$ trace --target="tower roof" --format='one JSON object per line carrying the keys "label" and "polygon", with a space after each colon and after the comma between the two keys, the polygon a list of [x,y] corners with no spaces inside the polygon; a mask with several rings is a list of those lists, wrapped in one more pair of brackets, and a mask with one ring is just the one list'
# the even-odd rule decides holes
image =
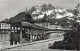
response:
{"label": "tower roof", "polygon": [[42,22],[49,22],[49,19],[46,13],[42,19]]}

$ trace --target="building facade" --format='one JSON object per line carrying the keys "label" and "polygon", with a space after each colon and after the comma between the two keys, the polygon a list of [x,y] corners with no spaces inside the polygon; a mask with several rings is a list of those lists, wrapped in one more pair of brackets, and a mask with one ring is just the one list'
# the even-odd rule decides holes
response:
{"label": "building facade", "polygon": [[10,24],[1,22],[0,25],[0,29],[10,29]]}
{"label": "building facade", "polygon": [[8,41],[9,41],[10,37],[10,26],[12,26],[8,23],[8,19],[6,19],[0,22],[0,42],[5,41],[3,42]]}
{"label": "building facade", "polygon": [[10,24],[8,23],[8,19],[6,19],[0,22],[0,32],[3,33],[10,33]]}

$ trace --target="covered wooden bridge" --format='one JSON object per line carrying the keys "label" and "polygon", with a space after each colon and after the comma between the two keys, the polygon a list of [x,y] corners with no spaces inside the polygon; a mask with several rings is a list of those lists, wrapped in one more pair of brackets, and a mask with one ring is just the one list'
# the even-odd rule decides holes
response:
{"label": "covered wooden bridge", "polygon": [[[27,14],[24,12],[22,12],[20,13],[10,20],[11,28],[11,33],[10,40],[11,42],[14,41],[17,43],[18,42],[23,43],[25,41],[30,41],[28,42],[40,40],[43,39],[47,39],[48,37],[48,35],[46,35],[47,30],[50,30],[47,28],[45,28],[34,24],[34,22],[30,14],[27,13]],[[13,44],[12,42],[11,46]]]}

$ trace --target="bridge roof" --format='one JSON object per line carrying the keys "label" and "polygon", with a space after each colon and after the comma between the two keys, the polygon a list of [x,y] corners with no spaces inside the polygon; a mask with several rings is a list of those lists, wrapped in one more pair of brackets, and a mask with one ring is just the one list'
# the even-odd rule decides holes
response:
{"label": "bridge roof", "polygon": [[9,21],[10,23],[21,22],[23,20],[24,20],[26,13],[24,12],[22,12],[20,13],[15,16]]}
{"label": "bridge roof", "polygon": [[50,29],[46,28],[33,24],[32,24],[28,22],[22,21],[21,25],[22,23],[22,26],[27,27],[28,26],[32,28],[43,30],[48,30]]}
{"label": "bridge roof", "polygon": [[33,20],[30,14],[28,12],[27,14],[24,12],[20,12],[20,13],[10,19],[9,20],[10,23],[14,23],[18,22],[19,23],[24,20],[30,22],[32,21],[30,20],[31,18],[33,22]]}
{"label": "bridge roof", "polygon": [[7,19],[5,19],[1,21],[0,22],[4,23],[8,23],[10,21]]}
{"label": "bridge roof", "polygon": [[71,31],[73,29],[66,29],[62,28],[64,29],[49,29],[49,31]]}

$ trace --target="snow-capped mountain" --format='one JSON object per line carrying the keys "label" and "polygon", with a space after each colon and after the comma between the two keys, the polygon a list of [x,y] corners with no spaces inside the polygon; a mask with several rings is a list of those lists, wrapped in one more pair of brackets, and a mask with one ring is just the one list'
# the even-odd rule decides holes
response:
{"label": "snow-capped mountain", "polygon": [[[54,7],[52,4],[51,4],[45,4],[41,6],[35,6],[30,9],[29,12],[31,11],[31,15],[32,13],[33,17],[36,17],[41,18],[43,16],[41,15],[47,14],[48,17],[49,15],[51,19],[54,18],[59,19],[60,18],[67,17],[65,16],[69,17],[73,17],[74,15],[70,12],[66,11],[69,9],[59,8]],[[38,16],[33,16],[36,15]],[[36,19],[38,18],[33,18]],[[51,15],[53,16],[50,16]]]}
{"label": "snow-capped mountain", "polygon": [[[58,22],[58,24],[63,24],[64,23],[65,24],[70,24],[71,25],[74,21],[74,19],[73,10],[63,8],[59,7],[56,7],[51,4],[44,4],[40,6],[33,6],[29,11],[30,14],[32,14],[33,19],[36,20],[42,19],[44,17],[45,13],[51,21],[55,23],[56,22]],[[55,20],[55,21],[54,22],[54,20]],[[63,22],[63,23],[62,23],[62,22]]]}

